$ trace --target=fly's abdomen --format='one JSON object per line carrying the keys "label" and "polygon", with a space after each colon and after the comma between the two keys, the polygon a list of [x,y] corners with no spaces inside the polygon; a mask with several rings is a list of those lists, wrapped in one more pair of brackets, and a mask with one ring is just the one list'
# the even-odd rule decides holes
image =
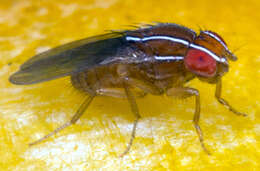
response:
{"label": "fly's abdomen", "polygon": [[116,65],[110,65],[98,67],[88,70],[81,72],[71,76],[71,82],[74,88],[79,89],[77,90],[83,91],[89,94],[94,93],[98,90],[100,89],[109,88],[122,88],[123,86],[122,80],[118,75],[116,70],[118,65],[114,64]]}
{"label": "fly's abdomen", "polygon": [[94,92],[93,91],[90,87],[87,80],[88,80],[87,77],[88,71],[83,71],[85,72],[81,72],[71,76],[71,82],[74,88],[78,89],[78,90],[86,92],[90,94]]}

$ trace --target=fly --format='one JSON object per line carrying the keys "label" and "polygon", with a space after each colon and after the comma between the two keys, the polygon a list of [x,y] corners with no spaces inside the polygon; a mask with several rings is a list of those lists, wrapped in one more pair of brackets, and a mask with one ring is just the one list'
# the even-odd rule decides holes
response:
{"label": "fly", "polygon": [[20,66],[20,70],[12,75],[9,80],[14,84],[25,85],[43,82],[66,76],[70,76],[72,85],[87,95],[85,99],[70,121],[66,123],[40,139],[29,145],[35,145],[71,125],[76,123],[86,110],[96,96],[110,96],[118,98],[126,98],[130,104],[131,110],[135,117],[131,137],[122,156],[129,152],[134,140],[138,121],[141,118],[135,98],[148,94],[159,95],[165,94],[172,97],[185,98],[195,96],[195,110],[193,120],[194,125],[202,147],[207,154],[211,154],[204,145],[202,131],[199,125],[200,111],[200,94],[198,90],[184,85],[194,78],[216,85],[215,98],[223,105],[237,115],[247,116],[233,108],[228,102],[221,97],[222,77],[228,71],[229,65],[228,61],[236,61],[237,59],[228,48],[226,43],[217,33],[210,31],[202,31],[198,34],[190,29],[176,24],[164,23],[160,23],[155,25],[137,29],[118,32],[113,32],[76,41],[49,50],[33,57]]}

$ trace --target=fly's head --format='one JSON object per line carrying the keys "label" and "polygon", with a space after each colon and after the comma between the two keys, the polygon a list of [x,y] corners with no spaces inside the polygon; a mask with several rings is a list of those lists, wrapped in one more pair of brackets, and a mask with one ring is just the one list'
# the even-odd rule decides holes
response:
{"label": "fly's head", "polygon": [[229,67],[228,60],[236,61],[237,59],[235,55],[230,52],[224,40],[216,33],[209,31],[201,31],[199,35],[196,38],[193,43],[190,44],[190,47],[184,59],[184,63],[186,68],[193,73],[196,74],[199,79],[210,83],[215,83],[219,80],[217,79],[221,77],[227,72],[228,72]]}

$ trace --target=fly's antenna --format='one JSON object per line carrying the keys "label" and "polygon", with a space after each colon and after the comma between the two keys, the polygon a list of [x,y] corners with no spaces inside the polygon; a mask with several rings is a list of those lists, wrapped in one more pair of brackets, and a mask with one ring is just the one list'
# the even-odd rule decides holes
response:
{"label": "fly's antenna", "polygon": [[233,53],[235,53],[242,49],[243,48],[248,44],[246,43],[244,43],[232,50]]}
{"label": "fly's antenna", "polygon": [[235,61],[237,60],[236,54],[234,54],[242,48],[245,47],[246,43],[243,44],[233,50],[231,54],[230,52],[231,56],[229,56],[230,60]]}
{"label": "fly's antenna", "polygon": [[154,24],[145,23],[141,22],[136,22],[132,24],[139,28],[146,28],[154,26]]}
{"label": "fly's antenna", "polygon": [[201,25],[197,24],[198,29],[199,27],[199,32],[203,32],[201,31],[205,30]]}
{"label": "fly's antenna", "polygon": [[123,25],[123,27],[131,28],[135,29],[139,29],[140,27],[137,25],[133,24],[129,24],[127,25]]}
{"label": "fly's antenna", "polygon": [[110,33],[117,35],[124,35],[126,31],[127,32],[129,30],[116,29],[112,29],[114,30],[104,30],[105,32]]}

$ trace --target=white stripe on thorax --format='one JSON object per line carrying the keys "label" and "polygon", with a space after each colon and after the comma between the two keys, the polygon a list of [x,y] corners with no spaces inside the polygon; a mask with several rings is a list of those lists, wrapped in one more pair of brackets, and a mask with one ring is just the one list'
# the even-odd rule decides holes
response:
{"label": "white stripe on thorax", "polygon": [[182,60],[185,58],[182,56],[155,56],[155,59],[158,60],[162,60],[165,61],[163,60],[169,61],[175,60],[179,61],[177,60]]}
{"label": "white stripe on thorax", "polygon": [[216,61],[224,63],[228,63],[227,62],[225,58],[221,58],[219,57],[215,54],[209,50],[201,46],[194,44],[182,39],[178,38],[176,38],[168,36],[151,36],[142,38],[130,36],[126,36],[126,40],[128,41],[143,42],[151,40],[168,40],[174,42],[180,43],[189,47],[191,47],[202,51],[208,54],[213,57]]}
{"label": "white stripe on thorax", "polygon": [[151,36],[142,38],[129,36],[126,36],[126,40],[129,41],[143,42],[151,40],[168,40],[174,42],[180,43],[188,46],[189,44],[189,42],[185,40],[181,39],[168,36]]}

